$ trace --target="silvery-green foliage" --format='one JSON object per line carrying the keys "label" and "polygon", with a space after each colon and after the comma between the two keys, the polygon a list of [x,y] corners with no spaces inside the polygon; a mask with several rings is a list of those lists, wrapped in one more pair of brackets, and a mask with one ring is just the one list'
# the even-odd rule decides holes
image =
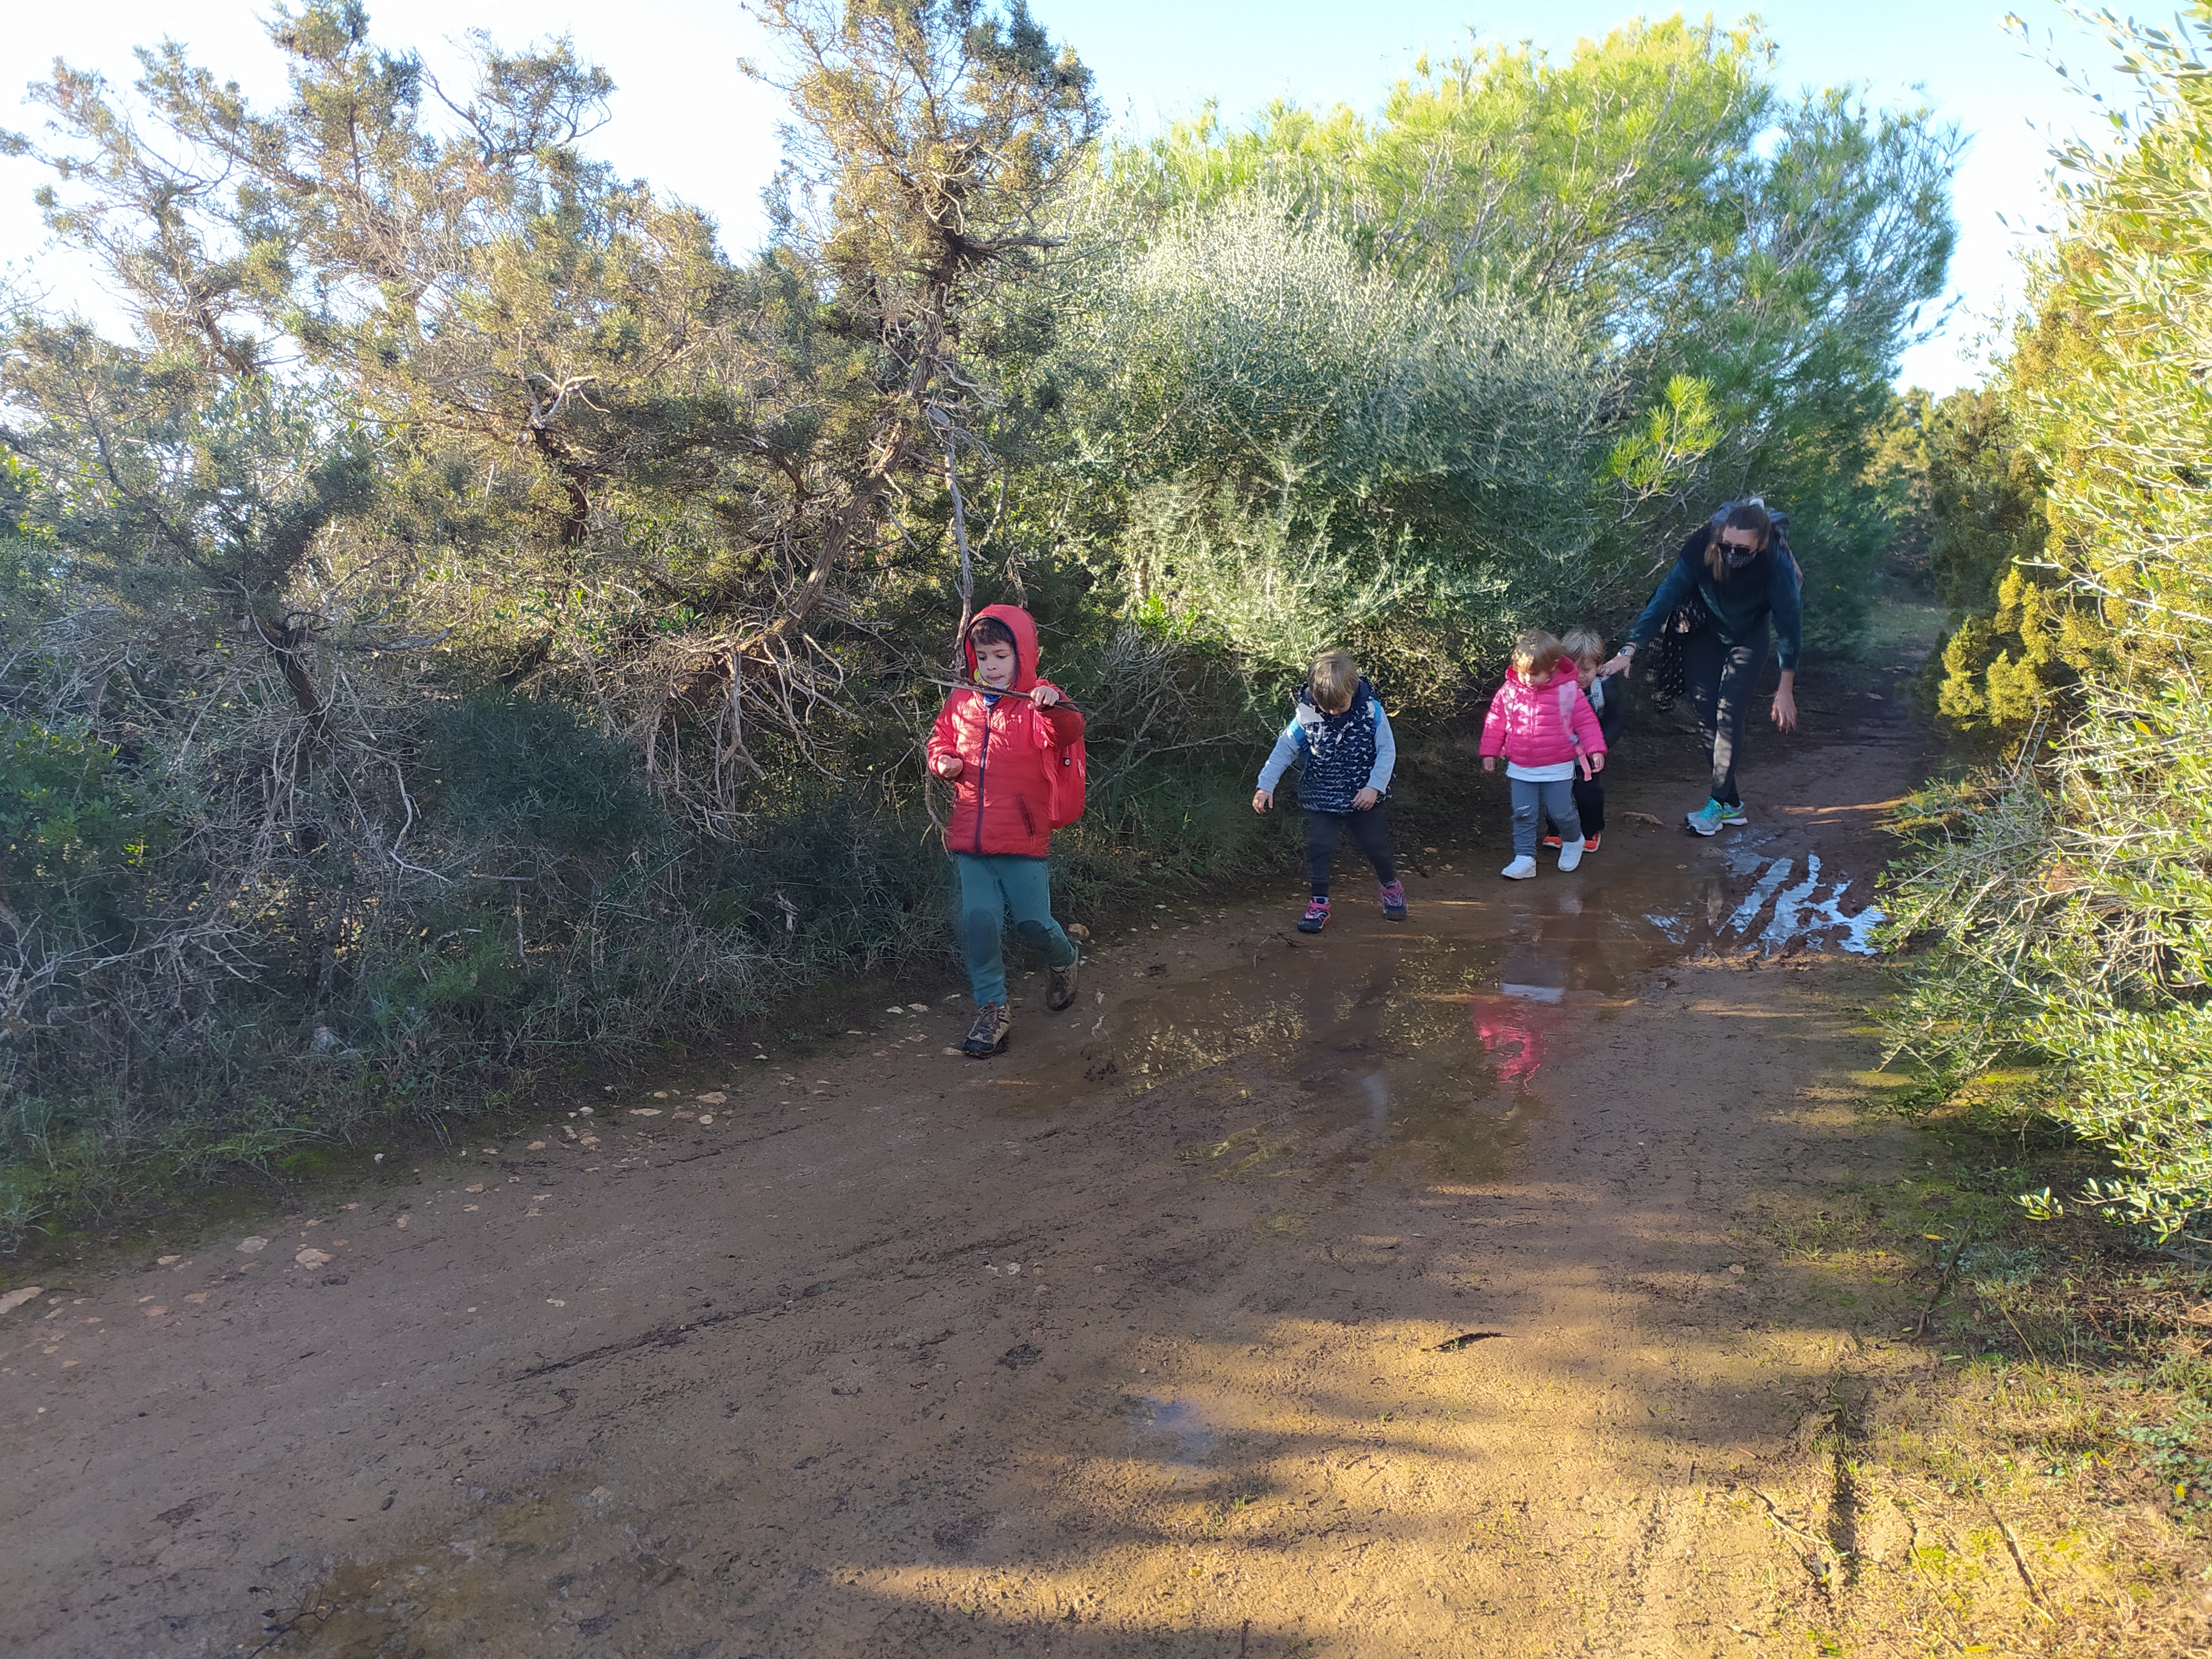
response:
{"label": "silvery-green foliage", "polygon": [[1497,657],[1541,583],[1516,584],[1504,559],[1461,571],[1406,549],[1376,545],[1372,536],[1344,536],[1327,517],[1305,518],[1279,502],[1246,501],[1224,487],[1208,495],[1189,483],[1162,482],[1139,491],[1129,505],[1127,537],[1153,570],[1147,611],[1219,638],[1261,674],[1299,675],[1322,650],[1348,645],[1395,691],[1392,703],[1449,695],[1472,665]]}
{"label": "silvery-green foliage", "polygon": [[1419,278],[1365,267],[1342,234],[1262,191],[1172,213],[1144,240],[1119,245],[1095,230],[1064,337],[1064,358],[1079,390],[1076,423],[1093,474],[1130,501],[1121,547],[1136,595],[1196,620],[1263,663],[1301,667],[1316,645],[1401,633],[1403,650],[1464,661],[1458,645],[1510,634],[1524,611],[1544,609],[1555,627],[1585,582],[1607,446],[1601,429],[1617,376],[1564,317],[1491,293],[1444,298]]}
{"label": "silvery-green foliage", "polygon": [[1182,614],[1228,642],[1239,656],[1287,672],[1301,670],[1320,652],[1384,629],[1424,597],[1424,573],[1417,568],[1340,546],[1328,521],[1304,522],[1279,507],[1248,503],[1227,489],[1208,495],[1192,483],[1163,481],[1139,492],[1130,504],[1128,539],[1154,555],[1153,592],[1182,596]]}
{"label": "silvery-green foliage", "polygon": [[1565,318],[1490,294],[1441,299],[1424,282],[1364,267],[1344,235],[1270,193],[1258,192],[1173,213],[1143,245],[1084,264],[1080,311],[1065,324],[1070,348],[1097,389],[1081,412],[1085,432],[1099,452],[1120,451],[1154,474],[1194,472],[1295,486],[1311,480],[1360,495],[1421,482],[1510,496],[1531,495],[1548,516],[1561,482],[1583,478],[1610,378]]}

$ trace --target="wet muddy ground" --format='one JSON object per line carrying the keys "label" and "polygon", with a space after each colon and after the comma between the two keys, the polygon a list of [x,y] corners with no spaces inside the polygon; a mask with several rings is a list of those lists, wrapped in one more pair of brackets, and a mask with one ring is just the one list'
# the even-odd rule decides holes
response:
{"label": "wet muddy ground", "polygon": [[31,1655],[651,1656],[661,1659],[846,1654],[1741,1653],[1755,1633],[1801,1628],[1827,1570],[1808,1539],[1877,1563],[1895,1543],[1857,1525],[1809,1431],[1897,1342],[1897,1310],[1782,1261],[1740,1224],[1747,1208],[1893,1167],[1910,1141],[1851,1109],[1873,1042],[1846,1010],[1874,991],[1863,949],[1882,806],[1901,793],[1917,753],[1898,701],[1814,690],[1805,737],[1759,741],[1745,781],[1755,823],[1704,842],[1675,827],[1702,790],[1685,743],[1613,777],[1613,828],[1578,873],[1501,883],[1504,848],[1465,843],[1413,855],[1407,924],[1350,902],[1320,939],[1291,932],[1294,904],[1153,912],[1100,939],[1077,1009],[1054,1018],[1024,980],[1012,1050],[987,1065],[957,1058],[965,997],[888,1009],[831,1058],[738,1054],[546,1114],[527,1137],[395,1170],[390,1182],[39,1297],[0,1319],[0,1512],[9,1516],[0,1652]]}

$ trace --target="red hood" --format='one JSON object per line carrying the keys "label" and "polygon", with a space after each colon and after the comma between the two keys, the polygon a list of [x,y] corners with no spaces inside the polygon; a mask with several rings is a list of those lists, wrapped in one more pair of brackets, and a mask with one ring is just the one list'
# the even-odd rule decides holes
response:
{"label": "red hood", "polygon": [[[1039,654],[1036,626],[1030,614],[1021,607],[1006,605],[993,605],[979,611],[969,625],[972,635],[973,622],[991,617],[1005,623],[1014,635],[1018,671],[1010,690],[1024,692],[1033,690],[1038,679]],[[971,637],[962,641],[969,681],[976,682],[976,658]]]}

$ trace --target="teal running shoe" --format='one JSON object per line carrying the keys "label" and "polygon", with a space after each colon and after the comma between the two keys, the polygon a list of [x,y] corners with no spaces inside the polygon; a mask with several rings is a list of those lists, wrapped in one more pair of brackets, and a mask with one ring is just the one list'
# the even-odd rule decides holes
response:
{"label": "teal running shoe", "polygon": [[1686,822],[1690,829],[1701,836],[1711,837],[1728,821],[1726,815],[1729,809],[1710,798],[1702,807],[1686,815]]}
{"label": "teal running shoe", "polygon": [[1729,827],[1741,827],[1748,824],[1747,814],[1741,802],[1731,805],[1721,805],[1721,824]]}

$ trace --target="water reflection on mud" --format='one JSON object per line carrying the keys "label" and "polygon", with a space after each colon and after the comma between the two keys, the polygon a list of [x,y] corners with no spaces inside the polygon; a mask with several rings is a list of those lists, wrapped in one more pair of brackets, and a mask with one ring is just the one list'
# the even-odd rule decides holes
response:
{"label": "water reflection on mud", "polygon": [[1561,884],[1546,892],[1430,905],[1407,929],[1386,931],[1351,918],[1320,941],[1261,931],[1272,918],[1249,918],[1253,937],[1232,941],[1229,962],[1162,946],[1159,971],[1115,1001],[1092,1029],[1072,1068],[1087,1080],[1161,1097],[1163,1110],[1189,1107],[1212,1142],[1182,1147],[1181,1157],[1246,1177],[1311,1171],[1312,1163],[1362,1162],[1391,1149],[1419,1146],[1447,1173],[1472,1177],[1495,1173],[1542,1103],[1536,1091],[1547,1052],[1568,1027],[1601,1017],[1636,974],[1674,957],[1678,946],[1657,927]]}
{"label": "water reflection on mud", "polygon": [[1243,1176],[1312,1173],[1316,1160],[1342,1164],[1417,1146],[1447,1174],[1476,1178],[1498,1172],[1532,1114],[1542,1112],[1543,1068],[1562,1039],[1618,1006],[1635,975],[1672,961],[1749,948],[1768,956],[1802,948],[1863,950],[1880,913],[1841,908],[1850,879],[1824,874],[1817,854],[1774,859],[1749,835],[1684,850],[1688,860],[1624,860],[1571,882],[1552,878],[1481,898],[1442,898],[1418,906],[1413,923],[1396,930],[1349,914],[1317,940],[1291,933],[1271,912],[1220,920],[1132,951],[1136,981],[1101,1009],[1072,1066],[1029,1097],[1030,1110],[1091,1094],[1090,1085],[1160,1097],[1162,1110],[1191,1109],[1191,1127],[1214,1139],[1182,1146],[1178,1156]]}

